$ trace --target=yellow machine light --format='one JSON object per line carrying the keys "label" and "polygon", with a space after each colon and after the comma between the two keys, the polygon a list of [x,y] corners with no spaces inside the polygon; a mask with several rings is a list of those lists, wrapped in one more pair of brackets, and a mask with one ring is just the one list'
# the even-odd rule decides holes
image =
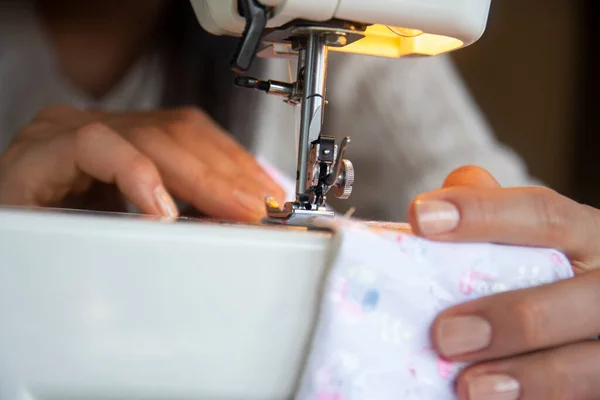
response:
{"label": "yellow machine light", "polygon": [[417,30],[393,27],[382,25],[371,25],[366,30],[365,37],[355,42],[343,47],[331,47],[330,51],[362,54],[392,58],[396,58],[413,55],[433,56],[455,50],[463,46],[463,42],[455,38],[439,35],[425,33]]}

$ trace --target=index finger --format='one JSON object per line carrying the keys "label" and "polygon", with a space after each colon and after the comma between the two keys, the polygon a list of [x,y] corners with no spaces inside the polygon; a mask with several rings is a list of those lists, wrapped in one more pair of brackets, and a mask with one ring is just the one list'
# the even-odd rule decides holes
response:
{"label": "index finger", "polygon": [[580,341],[596,336],[600,333],[600,309],[594,306],[600,302],[600,271],[595,271],[569,280],[529,289],[503,293],[479,299],[453,307],[439,315],[432,326],[431,335],[433,344],[440,354],[451,360],[471,362],[501,358]]}
{"label": "index finger", "polygon": [[262,167],[255,157],[228,133],[207,115],[195,108],[185,108],[175,113],[180,117],[166,127],[171,134],[183,145],[196,155],[200,155],[202,159],[211,159],[212,166],[219,169],[225,175],[237,174],[244,175],[246,179],[257,183],[267,192],[269,197],[273,197],[282,200],[284,196],[283,190],[278,184]]}

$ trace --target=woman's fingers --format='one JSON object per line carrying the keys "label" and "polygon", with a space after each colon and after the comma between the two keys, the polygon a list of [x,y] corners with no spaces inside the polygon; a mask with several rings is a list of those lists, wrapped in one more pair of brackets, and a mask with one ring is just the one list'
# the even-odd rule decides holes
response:
{"label": "woman's fingers", "polygon": [[[501,186],[489,172],[482,168],[475,166],[463,166],[452,171],[443,182],[442,189],[465,187],[469,188],[500,188]],[[436,215],[441,214],[442,218],[431,218],[426,215],[421,217],[420,221],[422,228],[417,227],[413,224],[413,231],[422,235],[426,235],[431,231],[454,229],[456,217],[459,216],[453,208],[449,208],[446,210],[435,208],[441,204],[435,202],[429,205],[436,211]],[[428,206],[420,203],[416,206],[414,201],[409,210],[410,222],[415,221],[415,210],[422,210]]]}
{"label": "woman's fingers", "polygon": [[206,159],[201,159],[172,139],[170,135],[156,125],[144,127],[123,129],[123,135],[140,151],[153,161],[162,176],[165,186],[178,198],[192,205],[201,212],[213,217],[239,221],[259,221],[266,213],[264,192],[252,181],[243,175],[225,176],[215,170],[214,166],[206,163]]}
{"label": "woman's fingers", "polygon": [[247,186],[253,186],[252,191],[263,198],[272,197],[283,202],[285,194],[282,188],[264,170],[253,156],[208,116],[194,108],[177,111],[180,118],[166,125],[169,132],[180,144],[217,173],[228,178],[242,178],[247,181]]}
{"label": "woman's fingers", "polygon": [[598,210],[579,204],[549,189],[540,187],[499,189],[480,189],[464,187],[451,187],[419,196],[411,205],[409,211],[409,219],[414,231],[418,234],[435,240],[491,242],[520,245],[556,248],[562,250],[572,260],[574,267],[580,271],[595,268],[600,263],[600,216]]}
{"label": "woman's fingers", "polygon": [[[457,387],[460,398],[464,400],[491,399],[595,399],[600,390],[597,378],[600,374],[600,365],[596,362],[600,354],[600,344],[586,340],[600,334],[600,312],[589,306],[600,301],[600,271],[592,271],[558,283],[494,295],[459,305],[443,312],[436,318],[431,331],[432,342],[438,353],[451,360],[472,363],[484,362],[467,369],[460,376]],[[577,271],[588,271],[600,267],[600,217],[597,210],[581,205],[546,188],[526,188],[502,189],[491,176],[479,168],[468,167],[459,169],[450,175],[441,190],[419,196],[410,207],[409,218],[414,231],[418,234],[435,240],[488,242],[555,248],[564,251]]]}
{"label": "woman's fingers", "polygon": [[564,399],[593,400],[597,399],[600,392],[600,362],[600,343],[596,341],[587,341],[542,352],[525,355],[505,360],[476,365],[467,369],[462,373],[457,382],[457,392],[461,400],[560,400]]}
{"label": "woman's fingers", "polygon": [[443,183],[443,188],[458,187],[490,188],[497,188],[501,187],[497,181],[489,172],[482,168],[475,166],[463,166],[450,173]]}
{"label": "woman's fingers", "polygon": [[136,113],[108,113],[79,110],[70,106],[55,106],[42,110],[20,134],[20,143],[16,143],[1,159],[4,178],[0,176],[0,201],[13,204],[50,205],[58,203],[69,194],[84,192],[91,184],[91,177],[106,183],[115,183],[123,194],[144,212],[154,214],[174,214],[176,209],[166,189],[209,216],[226,219],[252,221],[260,220],[266,214],[265,197],[272,197],[284,201],[284,191],[266,173],[254,158],[207,116],[197,110],[189,109]]}
{"label": "woman's fingers", "polygon": [[100,123],[93,123],[73,131],[32,140],[17,141],[3,156],[4,163],[0,180],[0,203],[11,205],[45,206],[58,204],[70,193],[78,193],[87,190],[94,179],[110,184],[116,184],[125,197],[145,213],[173,217],[177,216],[177,209],[173,201],[164,188],[159,174],[152,162],[110,128]]}
{"label": "woman's fingers", "polygon": [[472,362],[502,358],[576,342],[596,336],[600,333],[600,309],[594,306],[600,303],[600,271],[593,271],[573,278],[556,283],[523,290],[507,292],[482,298],[453,307],[440,314],[433,323],[431,332],[432,342],[439,353],[448,359]]}
{"label": "woman's fingers", "polygon": [[152,161],[114,131],[107,126],[99,123],[94,123],[78,129],[75,134],[76,166],[90,176],[105,183],[115,184],[127,199],[139,208],[144,213],[175,218],[178,214],[178,210],[173,200],[163,185],[160,174]]}

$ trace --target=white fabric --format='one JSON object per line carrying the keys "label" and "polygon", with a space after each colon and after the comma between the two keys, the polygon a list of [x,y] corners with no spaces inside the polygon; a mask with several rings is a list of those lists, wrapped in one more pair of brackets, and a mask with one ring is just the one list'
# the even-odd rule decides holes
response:
{"label": "white fabric", "polygon": [[296,400],[454,400],[453,382],[463,365],[450,363],[437,356],[432,349],[429,338],[430,327],[437,314],[454,305],[490,294],[534,286],[572,277],[573,273],[568,260],[560,253],[554,250],[483,244],[436,243],[392,230],[381,230],[375,232],[362,223],[340,220],[335,225],[341,240],[336,259],[326,283],[318,321],[308,361]]}

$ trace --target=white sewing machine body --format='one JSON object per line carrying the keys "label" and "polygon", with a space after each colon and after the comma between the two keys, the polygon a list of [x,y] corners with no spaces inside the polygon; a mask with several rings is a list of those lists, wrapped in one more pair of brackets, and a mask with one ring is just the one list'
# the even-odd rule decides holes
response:
{"label": "white sewing machine body", "polygon": [[[257,2],[273,10],[267,24],[267,28],[277,28],[298,20],[307,20],[317,24],[333,20],[339,20],[374,25],[373,33],[392,38],[399,50],[379,54],[368,45],[346,50],[356,53],[398,57],[410,54],[434,55],[468,46],[478,40],[482,35],[486,27],[491,0],[401,0],[258,0]],[[238,0],[191,0],[201,25],[209,32],[216,35],[240,36],[244,30],[245,21],[238,11]],[[395,29],[403,29],[396,35]],[[431,41],[436,42],[432,47]],[[384,27],[393,29],[380,29]]]}
{"label": "white sewing machine body", "polygon": [[[0,388],[7,390],[26,389],[34,399],[232,399],[259,400],[291,398],[301,370],[318,308],[320,292],[334,241],[330,234],[273,227],[231,226],[190,221],[164,222],[135,217],[0,209]],[[17,395],[0,392],[0,397],[12,400]]]}

